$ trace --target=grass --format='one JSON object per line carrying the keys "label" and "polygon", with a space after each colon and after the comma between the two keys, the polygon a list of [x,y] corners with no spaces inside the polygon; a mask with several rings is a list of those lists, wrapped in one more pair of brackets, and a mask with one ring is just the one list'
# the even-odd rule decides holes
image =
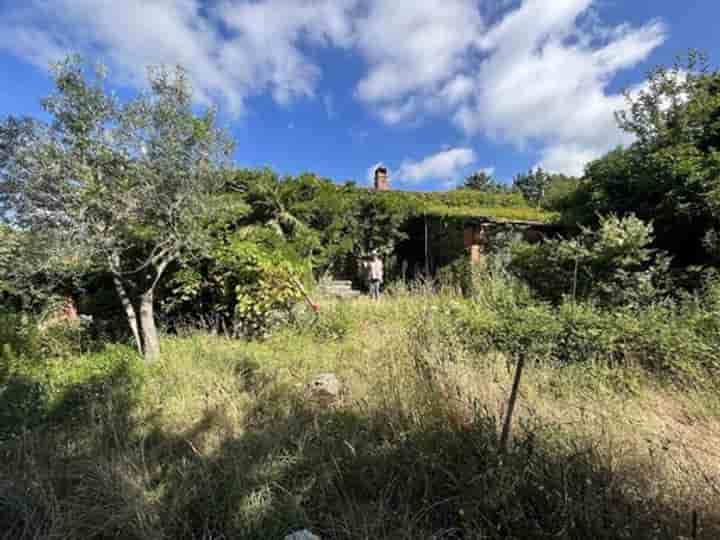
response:
{"label": "grass", "polygon": [[468,189],[461,189],[444,192],[406,192],[401,191],[379,192],[376,196],[399,203],[400,207],[406,207],[408,214],[418,216],[426,215],[444,218],[468,219],[485,218],[503,221],[531,221],[545,223],[550,223],[558,221],[560,217],[558,213],[535,207],[530,207],[519,192],[509,193],[502,193],[486,192]]}
{"label": "grass", "polygon": [[[143,368],[130,350],[117,348],[68,360],[68,368],[88,375],[67,377],[55,385],[44,419],[3,442],[0,452],[0,537],[10,539],[90,538],[165,539],[280,539],[295,529],[308,528],[325,539],[646,538],[720,538],[720,419],[715,397],[700,387],[682,390],[649,373],[642,365],[617,367],[600,363],[561,366],[548,362],[531,363],[525,373],[510,450],[503,454],[496,441],[513,372],[506,356],[492,351],[479,353],[455,325],[447,323],[447,304],[466,302],[451,295],[399,289],[379,302],[323,303],[322,322],[286,329],[263,342],[232,341],[199,333],[164,338],[162,362]],[[350,390],[339,406],[323,410],[303,399],[304,386],[313,375],[327,371],[338,373]],[[89,365],[108,364],[104,381]]]}
{"label": "grass", "polygon": [[429,204],[425,209],[426,213],[432,216],[470,219],[485,218],[500,221],[523,221],[543,223],[552,223],[558,221],[561,216],[557,213],[548,211],[540,208],[526,207],[496,206],[460,206],[456,207],[437,204]]}

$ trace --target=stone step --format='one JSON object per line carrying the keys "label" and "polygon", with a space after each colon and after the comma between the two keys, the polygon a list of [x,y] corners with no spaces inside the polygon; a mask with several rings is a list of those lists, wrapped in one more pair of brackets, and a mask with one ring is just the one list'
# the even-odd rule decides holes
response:
{"label": "stone step", "polygon": [[319,291],[323,294],[329,296],[346,299],[356,298],[362,296],[362,292],[353,288],[353,280],[335,279],[324,281],[319,284]]}
{"label": "stone step", "polygon": [[362,292],[347,286],[321,286],[319,290],[323,295],[344,298],[355,298],[361,296]]}
{"label": "stone step", "polygon": [[352,287],[354,281],[350,280],[328,280],[330,281],[325,281],[320,283],[320,286],[343,286]]}
{"label": "stone step", "polygon": [[353,289],[324,289],[320,292],[325,295],[336,296],[343,296],[361,294],[361,292]]}

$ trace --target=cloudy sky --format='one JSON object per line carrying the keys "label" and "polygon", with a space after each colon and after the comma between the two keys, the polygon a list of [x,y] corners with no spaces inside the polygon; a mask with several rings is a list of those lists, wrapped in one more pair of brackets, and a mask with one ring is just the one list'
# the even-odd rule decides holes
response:
{"label": "cloudy sky", "polygon": [[143,87],[147,64],[183,64],[191,73],[199,106],[215,104],[238,142],[236,162],[248,166],[268,165],[288,175],[310,170],[340,181],[352,179],[364,184],[372,167],[381,162],[392,170],[393,185],[407,189],[445,189],[476,169],[490,170],[501,180],[510,180],[515,173],[539,165],[553,171],[578,174],[586,162],[629,139],[616,128],[612,112],[624,106],[623,90],[640,88],[648,69],[694,47],[711,53],[720,43],[715,31],[720,12],[718,0],[655,0],[651,2],[613,0],[0,0],[0,114],[40,114],[39,99],[51,89],[46,66],[69,52],[79,52],[90,59],[103,61],[110,69],[112,79],[125,93]]}

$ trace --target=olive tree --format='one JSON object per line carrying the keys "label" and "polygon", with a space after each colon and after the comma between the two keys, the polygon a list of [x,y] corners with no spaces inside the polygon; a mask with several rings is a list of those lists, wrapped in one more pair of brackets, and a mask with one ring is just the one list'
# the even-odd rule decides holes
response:
{"label": "olive tree", "polygon": [[42,245],[35,267],[57,267],[110,272],[137,347],[149,361],[159,356],[159,344],[154,313],[154,291],[170,265],[183,254],[200,248],[206,243],[207,221],[218,204],[224,171],[232,152],[231,140],[217,126],[215,111],[195,112],[191,87],[183,69],[150,68],[148,90],[124,102],[108,89],[103,68],[88,69],[79,57],[71,57],[53,67],[55,90],[42,104],[52,121],[9,118],[0,123],[0,208],[4,220]]}

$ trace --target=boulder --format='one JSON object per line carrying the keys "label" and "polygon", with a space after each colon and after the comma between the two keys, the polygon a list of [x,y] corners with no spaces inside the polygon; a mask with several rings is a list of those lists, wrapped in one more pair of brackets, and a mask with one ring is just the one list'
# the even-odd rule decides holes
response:
{"label": "boulder", "polygon": [[321,373],[312,378],[310,382],[306,385],[305,393],[306,399],[325,407],[336,405],[342,398],[344,394],[344,386],[341,380],[333,373]]}

